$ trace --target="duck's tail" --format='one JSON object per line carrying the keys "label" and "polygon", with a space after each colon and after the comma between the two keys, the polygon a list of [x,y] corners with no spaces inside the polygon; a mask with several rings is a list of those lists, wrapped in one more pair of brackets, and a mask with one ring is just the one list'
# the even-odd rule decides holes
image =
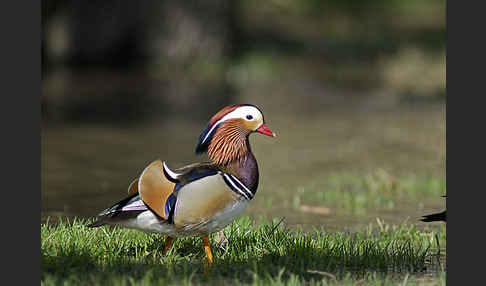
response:
{"label": "duck's tail", "polygon": [[100,219],[98,219],[92,223],[88,225],[87,226],[87,227],[92,228],[99,227],[105,225],[106,225],[106,223],[104,219],[102,218]]}

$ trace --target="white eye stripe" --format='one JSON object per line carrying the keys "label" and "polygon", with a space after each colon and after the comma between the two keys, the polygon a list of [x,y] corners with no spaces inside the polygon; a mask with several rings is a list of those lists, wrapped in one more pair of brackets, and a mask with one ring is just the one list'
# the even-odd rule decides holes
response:
{"label": "white eye stripe", "polygon": [[256,108],[252,106],[243,106],[237,108],[233,111],[227,114],[213,125],[202,141],[201,144],[203,144],[207,140],[210,135],[219,124],[227,120],[232,119],[241,118],[246,119],[246,116],[249,115],[253,116],[253,120],[260,120],[261,122],[258,127],[262,124],[263,124],[263,116],[260,111]]}

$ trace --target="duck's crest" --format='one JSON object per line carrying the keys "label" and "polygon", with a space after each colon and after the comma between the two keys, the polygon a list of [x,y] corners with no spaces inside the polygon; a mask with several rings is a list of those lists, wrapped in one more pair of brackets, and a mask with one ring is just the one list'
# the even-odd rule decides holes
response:
{"label": "duck's crest", "polygon": [[224,116],[233,111],[237,108],[242,106],[246,106],[250,104],[238,104],[234,105],[227,106],[222,109],[211,118],[208,123],[205,127],[200,136],[196,146],[195,153],[200,154],[207,152],[209,145],[221,122],[220,121]]}
{"label": "duck's crest", "polygon": [[[213,136],[216,131],[217,127],[212,130],[211,130],[211,126],[209,122],[202,132],[197,143],[195,153],[198,155],[207,152],[209,145]],[[208,133],[211,131],[211,135]]]}

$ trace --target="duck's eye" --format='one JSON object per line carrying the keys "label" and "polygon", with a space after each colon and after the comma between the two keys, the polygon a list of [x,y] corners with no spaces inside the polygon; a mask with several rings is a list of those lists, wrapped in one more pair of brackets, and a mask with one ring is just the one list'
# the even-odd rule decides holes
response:
{"label": "duck's eye", "polygon": [[253,119],[253,116],[252,115],[248,115],[247,114],[246,119],[251,120]]}

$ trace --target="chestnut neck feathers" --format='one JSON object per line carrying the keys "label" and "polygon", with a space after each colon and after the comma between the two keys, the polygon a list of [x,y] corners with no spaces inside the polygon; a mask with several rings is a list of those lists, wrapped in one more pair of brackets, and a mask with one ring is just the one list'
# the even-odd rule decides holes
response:
{"label": "chestnut neck feathers", "polygon": [[250,151],[249,143],[248,139],[249,131],[245,129],[239,119],[234,119],[223,123],[218,128],[211,140],[208,147],[208,155],[212,162],[220,166],[226,166],[231,163],[239,161],[246,160],[247,156]]}
{"label": "chestnut neck feathers", "polygon": [[223,171],[236,175],[254,194],[258,186],[259,177],[258,166],[254,155],[252,154],[248,138],[250,132],[242,126],[240,119],[234,119],[223,123],[219,126],[208,147],[208,155],[211,161],[219,166]]}

